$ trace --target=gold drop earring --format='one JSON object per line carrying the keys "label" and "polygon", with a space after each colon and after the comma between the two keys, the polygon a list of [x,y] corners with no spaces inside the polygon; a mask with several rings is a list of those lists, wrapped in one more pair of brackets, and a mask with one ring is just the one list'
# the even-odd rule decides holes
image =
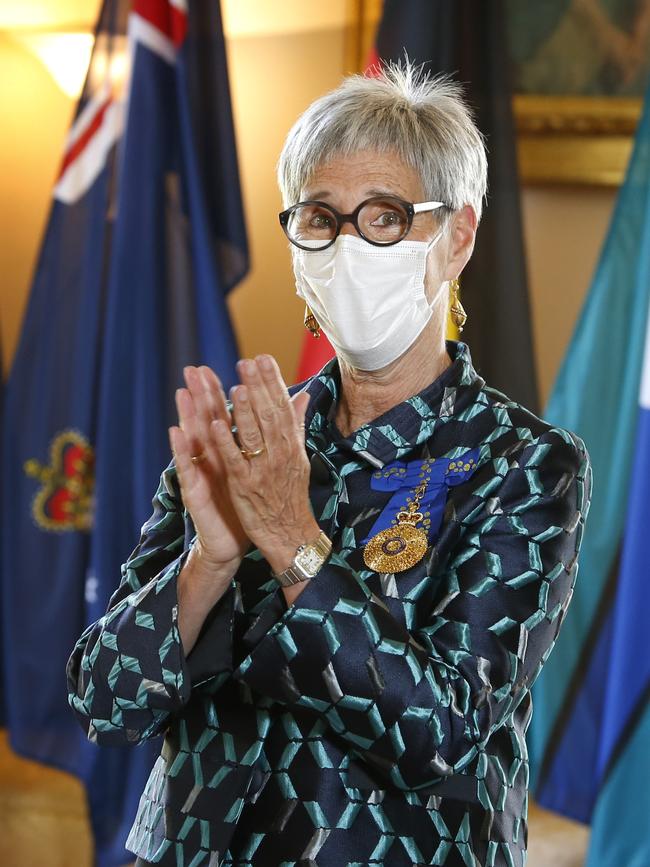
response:
{"label": "gold drop earring", "polygon": [[304,321],[304,325],[314,338],[319,338],[321,334],[321,328],[309,306],[305,305]]}
{"label": "gold drop earring", "polygon": [[458,296],[459,284],[459,280],[456,278],[451,281],[451,287],[453,294],[452,305],[451,303],[450,312],[453,323],[458,327],[459,334],[461,332],[467,319],[467,315]]}

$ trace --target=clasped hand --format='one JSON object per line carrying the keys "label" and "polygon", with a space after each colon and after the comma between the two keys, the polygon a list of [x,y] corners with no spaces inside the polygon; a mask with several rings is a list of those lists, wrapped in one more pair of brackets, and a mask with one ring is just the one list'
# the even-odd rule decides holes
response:
{"label": "clasped hand", "polygon": [[[220,567],[226,565],[236,566],[251,544],[257,547],[276,573],[288,568],[298,546],[314,539],[320,532],[309,502],[309,463],[304,444],[304,419],[309,400],[309,394],[300,393],[290,398],[276,361],[270,356],[264,355],[252,360],[241,360],[236,367],[242,383],[231,390],[232,415],[229,411],[222,383],[208,366],[184,368],[186,387],[178,389],[175,396],[180,425],[169,427],[169,435],[184,504],[191,516],[197,532],[196,543],[206,561]],[[232,431],[233,421],[237,429],[236,437]]]}

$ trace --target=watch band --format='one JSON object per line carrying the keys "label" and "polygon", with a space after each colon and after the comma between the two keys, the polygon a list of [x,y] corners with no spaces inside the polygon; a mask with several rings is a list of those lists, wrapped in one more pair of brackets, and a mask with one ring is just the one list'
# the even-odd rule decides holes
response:
{"label": "watch band", "polygon": [[321,530],[316,540],[301,546],[297,550],[291,565],[281,573],[271,573],[281,586],[290,586],[304,581],[314,577],[325,563],[332,550],[332,543],[324,532]]}

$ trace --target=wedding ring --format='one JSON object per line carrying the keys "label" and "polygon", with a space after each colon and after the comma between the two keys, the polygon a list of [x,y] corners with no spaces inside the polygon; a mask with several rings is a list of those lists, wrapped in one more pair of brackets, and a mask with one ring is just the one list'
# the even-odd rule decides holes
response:
{"label": "wedding ring", "polygon": [[198,464],[199,463],[206,459],[206,457],[207,457],[205,452],[202,452],[198,455],[191,456],[191,460],[194,464]]}
{"label": "wedding ring", "polygon": [[239,448],[243,456],[248,460],[252,458],[260,455],[265,452],[267,446],[263,446],[256,450],[249,450],[242,448]]}

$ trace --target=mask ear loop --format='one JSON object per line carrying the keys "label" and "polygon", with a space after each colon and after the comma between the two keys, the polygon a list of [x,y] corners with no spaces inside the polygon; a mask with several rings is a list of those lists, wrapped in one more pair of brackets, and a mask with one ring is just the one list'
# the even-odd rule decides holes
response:
{"label": "mask ear loop", "polygon": [[[446,228],[447,227],[442,226],[431,241],[427,246],[425,258],[425,277],[426,275],[426,264],[430,250],[436,245],[444,233]],[[426,300],[427,305],[432,315],[436,302],[442,293],[444,288],[449,289],[449,281],[442,281],[441,285],[434,297],[430,302]]]}
{"label": "mask ear loop", "polygon": [[439,230],[434,236],[427,246],[426,256],[428,257],[428,255],[432,247],[436,245],[444,233],[446,227],[442,226]]}

